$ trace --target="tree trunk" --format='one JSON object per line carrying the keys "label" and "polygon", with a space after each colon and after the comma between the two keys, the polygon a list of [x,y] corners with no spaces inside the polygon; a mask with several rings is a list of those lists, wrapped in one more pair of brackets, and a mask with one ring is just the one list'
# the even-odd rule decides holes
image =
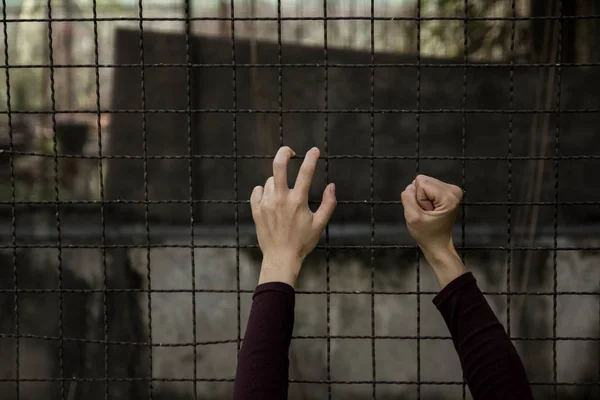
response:
{"label": "tree trunk", "polygon": [[[554,24],[558,23],[562,24],[562,32],[559,39],[561,44],[561,62],[566,63],[572,63],[577,62],[577,53],[576,49],[578,20],[574,19],[564,19],[560,20],[544,19],[531,19],[531,26],[532,35],[531,42],[533,62],[539,61],[544,49],[544,42],[545,32],[552,29]],[[531,0],[530,9],[532,17],[538,17],[559,16],[557,2],[561,0]],[[573,16],[577,14],[578,4],[578,0],[562,0],[562,15],[565,16]],[[556,46],[557,42],[550,45]]]}
{"label": "tree trunk", "polygon": [[[69,111],[73,110],[75,103],[74,86],[72,78],[76,69],[66,68],[63,71],[65,87],[64,100],[63,107]],[[73,65],[73,36],[74,24],[69,21],[66,27],[63,31],[63,43],[64,61],[66,65]],[[73,17],[73,7],[72,0],[64,0],[65,14],[65,18],[69,19]]]}

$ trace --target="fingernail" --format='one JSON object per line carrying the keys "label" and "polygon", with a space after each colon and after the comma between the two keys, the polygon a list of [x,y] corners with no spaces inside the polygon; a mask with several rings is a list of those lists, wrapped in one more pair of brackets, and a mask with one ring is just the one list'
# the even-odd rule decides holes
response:
{"label": "fingernail", "polygon": [[330,191],[331,189],[332,194],[335,194],[336,189],[335,184],[332,183],[330,186]]}
{"label": "fingernail", "polygon": [[413,184],[409,184],[406,188],[405,190],[407,191],[409,190],[413,190],[414,187]]}

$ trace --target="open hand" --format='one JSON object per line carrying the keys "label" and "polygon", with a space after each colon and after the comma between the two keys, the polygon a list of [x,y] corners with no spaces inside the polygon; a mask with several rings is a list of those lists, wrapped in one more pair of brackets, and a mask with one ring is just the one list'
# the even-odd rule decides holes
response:
{"label": "open hand", "polygon": [[259,283],[278,281],[294,285],[304,259],[315,247],[336,206],[335,185],[331,184],[326,187],[320,207],[315,213],[311,212],[308,203],[309,192],[320,151],[316,147],[308,151],[301,167],[293,189],[289,189],[287,179],[287,167],[289,160],[296,155],[290,147],[281,147],[276,155],[273,164],[273,176],[268,179],[264,186],[255,186],[250,199],[253,218],[255,222],[259,245],[263,254],[263,261]]}

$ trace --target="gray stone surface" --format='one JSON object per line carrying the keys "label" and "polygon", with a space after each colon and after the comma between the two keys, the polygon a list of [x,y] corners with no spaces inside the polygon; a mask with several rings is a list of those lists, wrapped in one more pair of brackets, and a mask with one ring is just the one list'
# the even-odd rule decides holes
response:
{"label": "gray stone surface", "polygon": [[[396,338],[417,335],[417,298],[413,295],[375,295],[375,335],[397,337],[375,340],[376,378],[382,381],[417,381],[417,340]],[[196,354],[198,378],[234,378],[237,329],[237,293],[201,293],[196,296],[196,332],[198,342],[231,341],[227,343],[199,345]],[[327,379],[327,307],[327,296],[299,294],[297,298],[295,330],[290,353],[291,379],[319,381]],[[152,297],[152,318],[153,340],[163,343],[189,343],[192,339],[192,299],[190,293],[154,293]],[[372,342],[367,338],[333,338],[330,343],[331,379],[335,381],[371,381]],[[330,336],[371,336],[371,295],[366,294],[330,294]],[[562,337],[598,337],[598,296],[575,296],[559,295],[557,299],[557,336]],[[511,335],[523,338],[552,338],[553,296],[528,296],[521,307],[519,295],[511,298]],[[196,289],[235,290],[237,272],[234,249],[200,249],[195,251]],[[591,382],[598,373],[597,360],[589,355],[598,353],[597,342],[582,340],[557,341],[557,376],[559,382]],[[387,251],[375,253],[375,290],[388,292],[417,290],[414,252]],[[191,254],[189,249],[161,249],[152,251],[152,285],[154,289],[191,290]],[[420,343],[421,381],[457,381],[461,379],[460,366],[451,340],[423,339]],[[597,256],[574,252],[560,252],[557,259],[559,291],[593,292],[598,290]],[[331,290],[370,291],[371,275],[369,257],[364,251],[349,254],[333,251],[330,267]],[[506,290],[506,263],[504,255],[481,252],[469,255],[467,261],[485,292],[501,292]],[[532,382],[552,382],[552,340],[536,341],[515,340],[516,345],[523,358]],[[155,347],[153,361],[155,375],[170,378],[192,377],[194,355],[191,346],[173,349]],[[552,292],[552,253],[541,253],[534,256],[527,289],[521,287],[523,271],[512,265],[511,289],[515,291]],[[298,286],[301,291],[326,291],[326,265],[324,255],[317,252],[306,261]],[[433,294],[420,296],[420,336],[448,337],[448,331],[432,302]],[[252,255],[241,251],[239,264],[240,288],[252,291],[256,282],[259,265]],[[292,384],[290,388],[290,399],[327,399],[327,384]],[[377,386],[378,398],[416,398],[416,385],[389,384]],[[371,385],[337,385],[331,386],[335,398],[371,399]],[[231,383],[202,382],[197,385],[198,395],[216,399],[230,398]],[[423,385],[421,398],[452,399],[460,395],[460,386]],[[560,387],[561,398],[593,398],[598,388]],[[421,262],[420,291],[437,291],[435,280],[426,263]],[[503,323],[507,320],[506,295],[490,295],[488,300]],[[156,383],[157,390],[171,391],[193,399],[193,385]],[[242,337],[251,303],[251,294],[241,294],[241,314]],[[140,275],[145,273],[145,250],[132,253]],[[551,397],[551,387],[535,386],[536,399]],[[573,246],[577,243],[561,239],[559,246]]]}
{"label": "gray stone surface", "polygon": [[[107,287],[123,292],[108,292],[106,308],[109,346],[109,399],[147,399],[151,359],[154,398],[193,399],[193,383],[177,379],[193,379],[195,359],[198,398],[230,399],[236,361],[237,335],[243,336],[260,265],[257,251],[240,250],[238,263],[235,249],[195,249],[193,262],[190,248],[156,248],[151,251],[149,265],[145,248],[131,249],[110,249],[107,253]],[[329,270],[322,250],[317,250],[307,258],[298,286],[298,291],[326,291],[328,271],[331,291],[360,291],[364,294],[330,294],[328,322],[326,294],[297,294],[295,331],[290,354],[291,379],[316,381],[327,380],[327,333],[333,337],[330,342],[330,376],[333,381],[368,381],[372,380],[371,303],[371,255],[369,250],[332,250]],[[417,381],[417,334],[425,338],[419,343],[421,381],[459,381],[461,371],[451,341],[430,338],[449,334],[431,301],[433,294],[409,295],[374,295],[375,335],[382,337],[375,341],[376,379],[383,381]],[[60,373],[59,340],[58,251],[54,249],[19,250],[17,257],[19,289],[45,289],[45,293],[19,293],[19,334],[36,336],[19,340],[19,379],[57,379]],[[598,375],[598,342],[588,339],[599,337],[598,295],[558,295],[556,299],[556,336],[581,339],[556,341],[557,375],[558,382],[593,382]],[[102,293],[82,293],[78,291],[63,294],[63,376],[101,379],[104,375],[104,303]],[[518,338],[551,338],[553,333],[553,295],[511,296],[510,320],[511,336]],[[406,292],[418,290],[414,250],[375,250],[375,291]],[[561,251],[557,252],[557,291],[596,293],[600,290],[597,252]],[[63,289],[102,289],[104,265],[101,250],[62,248]],[[514,251],[511,266],[511,291],[552,293],[554,260],[552,252],[536,252],[528,269],[523,267],[522,253]],[[504,251],[469,251],[465,259],[485,292],[505,292],[507,267]],[[553,340],[514,340],[533,382],[552,382]],[[14,293],[2,292],[0,352],[5,356],[0,371],[3,379],[15,379],[16,352],[15,333]],[[20,382],[20,399],[59,398],[61,386],[56,382]],[[327,384],[290,384],[290,399],[327,398]],[[334,398],[372,399],[370,384],[333,385]],[[416,385],[382,384],[377,386],[378,398],[416,398]],[[460,394],[460,387],[441,385],[422,385],[422,399],[453,399]],[[76,398],[102,399],[106,389],[102,381],[79,383]],[[560,387],[561,399],[597,398],[597,386]],[[14,289],[11,250],[2,252],[1,289]],[[419,290],[434,293],[437,286],[425,262],[421,261]],[[488,300],[504,325],[507,320],[506,295],[488,295]],[[559,239],[559,247],[598,247],[598,241]],[[0,383],[1,398],[15,399],[15,383]],[[551,397],[551,386],[535,386],[536,400]],[[192,265],[195,273],[195,314],[192,295]],[[204,241],[208,245],[231,245],[232,241]],[[198,345],[193,353],[194,320]],[[82,243],[64,238],[63,246]],[[164,245],[181,244],[177,239],[165,240]],[[154,345],[150,354],[145,344],[151,339]],[[148,303],[148,288],[154,290]],[[238,276],[241,293],[238,300]]]}
{"label": "gray stone surface", "polygon": [[[74,390],[77,398],[104,399],[105,387],[103,381],[93,381],[105,377],[105,346],[101,341],[142,343],[139,306],[130,293],[108,293],[106,300],[107,337],[105,334],[104,298],[101,292],[89,293],[84,290],[104,288],[104,264],[101,249],[62,249],[42,248],[37,249],[19,250],[14,259],[12,251],[3,250],[0,254],[2,264],[1,289],[15,289],[13,265],[17,265],[17,288],[25,291],[18,294],[18,300],[11,291],[0,294],[2,305],[0,317],[1,333],[7,335],[0,339],[0,353],[4,355],[0,369],[0,376],[7,379],[16,379],[18,366],[18,378],[26,381],[19,383],[20,399],[59,399],[62,391],[68,393],[71,389],[71,381],[66,381],[62,389],[59,381],[61,368],[61,336],[62,340],[62,371],[65,378],[89,378],[93,380],[79,382]],[[133,378],[143,376],[144,352],[140,345],[131,346],[114,344],[108,346],[108,373],[110,378]],[[110,250],[106,254],[107,284],[108,289],[137,288],[136,280],[126,262],[126,253]],[[113,381],[109,382],[108,392],[111,399],[131,399],[140,394],[139,381]],[[5,381],[0,384],[2,398],[11,399],[16,398],[16,385]],[[59,254],[62,274],[62,316],[59,276]],[[18,312],[18,340],[14,338],[17,333],[15,316]],[[62,244],[74,244],[68,240]]]}

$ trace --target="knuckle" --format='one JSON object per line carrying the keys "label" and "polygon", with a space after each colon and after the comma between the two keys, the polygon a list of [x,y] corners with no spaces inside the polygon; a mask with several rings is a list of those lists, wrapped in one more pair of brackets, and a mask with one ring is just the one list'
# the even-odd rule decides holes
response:
{"label": "knuckle", "polygon": [[446,194],[448,195],[444,195],[443,200],[443,204],[447,207],[451,209],[453,209],[457,207],[458,203],[455,196],[451,194]]}
{"label": "knuckle", "polygon": [[294,192],[290,197],[290,200],[292,204],[297,205],[301,205],[304,203],[305,203],[303,196],[299,194]]}
{"label": "knuckle", "polygon": [[458,197],[453,196],[453,203],[454,201],[453,206],[454,208],[458,208],[459,207],[461,203],[461,199],[457,198]]}
{"label": "knuckle", "polygon": [[405,216],[406,222],[411,225],[416,223],[418,222],[420,218],[418,214],[414,213],[406,213]]}
{"label": "knuckle", "polygon": [[271,203],[272,207],[277,208],[282,206],[284,202],[283,201],[279,196],[275,196]]}
{"label": "knuckle", "polygon": [[463,196],[463,190],[459,187],[455,185],[451,185],[452,190],[455,195],[458,199],[460,201],[462,200]]}

